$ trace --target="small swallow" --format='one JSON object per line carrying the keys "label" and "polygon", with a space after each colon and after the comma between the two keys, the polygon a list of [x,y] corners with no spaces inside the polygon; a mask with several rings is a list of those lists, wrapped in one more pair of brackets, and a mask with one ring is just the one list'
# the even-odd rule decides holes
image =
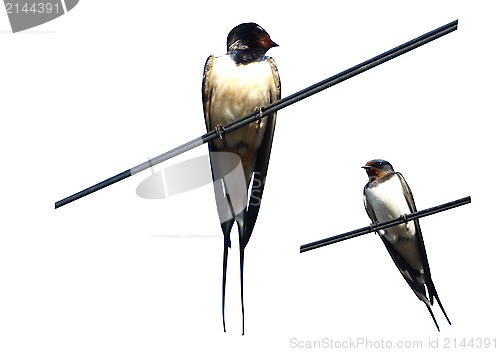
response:
{"label": "small swallow", "polygon": [[[222,292],[222,311],[224,332],[225,326],[224,308],[228,249],[231,245],[230,233],[235,220],[238,225],[240,253],[240,274],[242,317],[242,330],[244,335],[243,280],[243,266],[244,250],[247,245],[255,224],[265,183],[275,125],[276,113],[263,118],[230,133],[222,135],[224,125],[260,109],[281,98],[281,86],[279,74],[274,59],[265,55],[270,48],[278,46],[264,29],[255,23],[243,23],[232,29],[227,38],[227,54],[218,57],[210,56],[206,61],[202,86],[202,96],[206,128],[209,131],[215,130],[221,138],[209,142],[209,152],[230,152],[239,156],[244,174],[246,188],[235,186],[232,181],[224,178],[224,165],[220,158],[211,157],[212,176],[214,180],[214,189],[224,240]],[[216,181],[219,177],[223,179],[224,188]],[[227,208],[228,203],[230,215],[226,218]],[[226,204],[221,204],[220,199],[226,199]],[[252,184],[250,194],[248,191],[251,180]],[[228,189],[232,190],[229,197]]]}
{"label": "small swallow", "polygon": [[[418,219],[403,224],[377,231],[397,267],[418,298],[424,302],[439,332],[439,327],[432,311],[431,306],[435,297],[450,326],[451,323],[442,305],[431,277],[430,270],[423,239]],[[390,220],[417,211],[411,191],[401,173],[395,171],[389,162],[377,159],[368,161],[364,167],[370,180],[364,187],[364,204],[368,215],[374,224]]]}

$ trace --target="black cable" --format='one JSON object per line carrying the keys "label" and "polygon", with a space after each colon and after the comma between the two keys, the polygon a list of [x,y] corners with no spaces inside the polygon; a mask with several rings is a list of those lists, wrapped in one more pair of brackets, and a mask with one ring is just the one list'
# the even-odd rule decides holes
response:
{"label": "black cable", "polygon": [[[220,135],[223,135],[276,112],[279,110],[344,81],[418,47],[456,30],[458,23],[458,19],[388,51],[331,77],[280,100],[273,103],[260,110],[232,122],[224,126],[220,131]],[[71,202],[110,185],[129,177],[150,167],[158,164],[219,137],[219,135],[213,130],[204,135],[132,168],[94,185],[59,201],[54,204],[56,209]]]}
{"label": "black cable", "polygon": [[397,225],[413,220],[457,207],[471,202],[471,197],[469,196],[454,201],[430,208],[412,213],[384,222],[368,226],[355,230],[338,235],[300,246],[300,253],[301,253],[352,238],[373,232]]}

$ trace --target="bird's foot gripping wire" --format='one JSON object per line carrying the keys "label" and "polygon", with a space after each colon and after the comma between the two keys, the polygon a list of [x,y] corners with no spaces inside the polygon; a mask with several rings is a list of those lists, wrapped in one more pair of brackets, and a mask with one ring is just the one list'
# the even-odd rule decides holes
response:
{"label": "bird's foot gripping wire", "polygon": [[223,139],[222,132],[225,132],[225,129],[222,124],[217,124],[215,127],[215,132],[220,139]]}
{"label": "bird's foot gripping wire", "polygon": [[261,120],[263,116],[262,111],[263,113],[263,109],[262,107],[258,107],[257,109],[256,107],[256,113],[258,110],[259,114],[259,120]]}
{"label": "bird's foot gripping wire", "polygon": [[379,230],[374,230],[375,226],[376,228],[377,223],[371,223],[369,226],[371,230],[371,232],[375,232],[375,234],[382,235],[386,234],[385,233],[385,231],[383,229]]}
{"label": "bird's foot gripping wire", "polygon": [[402,221],[403,219],[406,226],[406,230],[408,231],[409,229],[408,214],[404,214],[400,217],[402,217]]}
{"label": "bird's foot gripping wire", "polygon": [[262,128],[263,124],[262,117],[263,119],[263,108],[261,107],[259,107],[255,109],[256,114],[258,112],[259,119],[256,122],[257,126],[257,130],[261,130],[259,129]]}

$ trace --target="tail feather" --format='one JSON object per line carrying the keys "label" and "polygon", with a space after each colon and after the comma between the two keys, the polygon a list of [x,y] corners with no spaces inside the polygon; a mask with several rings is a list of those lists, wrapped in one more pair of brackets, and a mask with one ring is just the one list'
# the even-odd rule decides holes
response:
{"label": "tail feather", "polygon": [[438,331],[440,331],[440,330],[439,326],[437,322],[430,306],[430,305],[425,302],[423,303],[426,303],[426,306],[436,326]]}
{"label": "tail feather", "polygon": [[242,335],[244,335],[244,311],[243,292],[243,273],[244,253],[244,247],[240,246],[240,275],[241,295],[241,299],[242,319]]}
{"label": "tail feather", "polygon": [[437,291],[433,282],[429,275],[428,283],[427,286],[430,299],[431,300],[431,304],[433,304],[433,298],[435,297],[438,304],[443,314],[446,318],[449,325],[452,325],[450,319],[449,319],[445,310],[439,298]]}
{"label": "tail feather", "polygon": [[221,225],[224,236],[224,243],[223,266],[222,290],[222,308],[223,324],[224,332],[226,332],[225,323],[225,299],[226,277],[227,267],[228,249],[231,247],[230,236],[231,229],[234,222],[234,220],[232,219]]}
{"label": "tail feather", "polygon": [[[244,251],[247,241],[245,240],[244,231],[245,226],[244,225],[244,221],[238,221],[239,238],[240,242],[239,244],[240,250],[240,282],[241,298],[242,320],[242,335],[244,335],[244,321],[245,323],[244,314],[244,301],[243,296],[244,298],[243,281],[243,275],[244,255]],[[244,215],[243,213],[243,217],[244,219]]]}
{"label": "tail feather", "polygon": [[222,310],[223,324],[224,332],[226,332],[225,321],[225,296],[226,278],[227,264],[228,250],[229,246],[226,246],[226,243],[224,246],[223,268],[222,289]]}
{"label": "tail feather", "polygon": [[435,289],[434,287],[434,295],[438,304],[447,320],[447,323],[448,321],[449,325],[452,325],[450,319],[449,319],[445,310],[439,298]]}

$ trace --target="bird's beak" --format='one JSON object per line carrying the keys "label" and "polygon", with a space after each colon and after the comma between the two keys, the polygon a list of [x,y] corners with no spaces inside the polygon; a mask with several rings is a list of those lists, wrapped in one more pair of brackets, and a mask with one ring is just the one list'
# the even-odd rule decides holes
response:
{"label": "bird's beak", "polygon": [[278,44],[271,40],[270,48],[273,47],[279,47],[279,45]]}
{"label": "bird's beak", "polygon": [[371,168],[371,166],[363,165],[365,166],[360,167],[366,170],[367,169]]}

